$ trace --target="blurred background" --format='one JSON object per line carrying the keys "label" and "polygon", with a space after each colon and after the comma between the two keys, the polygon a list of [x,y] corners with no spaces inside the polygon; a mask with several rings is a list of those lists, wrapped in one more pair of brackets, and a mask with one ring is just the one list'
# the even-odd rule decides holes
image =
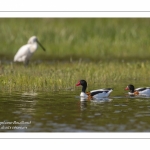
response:
{"label": "blurred background", "polygon": [[18,50],[22,45],[26,44],[28,40],[31,36],[36,35],[38,39],[46,49],[46,53],[41,50],[40,46],[32,58],[32,61],[36,60],[49,61],[55,60],[66,61],[70,61],[70,59],[77,60],[81,59],[87,61],[136,61],[140,60],[145,61],[145,60],[149,61],[150,53],[149,38],[150,40],[150,29],[149,31],[150,19],[148,18],[0,18],[0,42],[1,40],[0,49],[0,61],[12,61],[14,56]]}

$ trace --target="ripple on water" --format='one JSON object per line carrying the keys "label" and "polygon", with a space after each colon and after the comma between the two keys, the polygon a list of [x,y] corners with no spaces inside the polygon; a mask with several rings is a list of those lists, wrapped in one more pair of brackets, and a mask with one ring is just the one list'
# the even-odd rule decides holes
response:
{"label": "ripple on water", "polygon": [[93,115],[98,116],[102,115],[100,114],[102,113],[96,113]]}
{"label": "ripple on water", "polygon": [[115,110],[114,113],[121,113],[123,111],[121,110]]}

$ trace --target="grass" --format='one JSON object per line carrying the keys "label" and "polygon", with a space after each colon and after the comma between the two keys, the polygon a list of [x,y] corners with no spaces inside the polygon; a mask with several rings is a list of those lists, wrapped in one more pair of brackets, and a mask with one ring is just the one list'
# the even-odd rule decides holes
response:
{"label": "grass", "polygon": [[77,80],[83,79],[87,80],[89,85],[94,86],[92,85],[97,84],[100,88],[102,85],[106,85],[112,83],[112,85],[116,85],[120,82],[126,82],[127,85],[129,81],[133,83],[137,82],[141,82],[146,81],[146,85],[149,82],[150,78],[150,72],[147,71],[150,70],[150,62],[140,63],[115,63],[117,62],[109,63],[100,63],[102,62],[97,63],[89,62],[91,63],[79,62],[66,63],[56,62],[55,65],[54,65],[43,63],[37,65],[33,64],[26,68],[23,66],[14,64],[1,66],[1,70],[0,71],[1,75],[0,80],[1,84],[0,85],[0,90],[3,91],[11,91],[9,92],[16,91],[47,91],[49,92],[62,90],[63,91],[71,90],[75,90],[75,84],[79,81]]}
{"label": "grass", "polygon": [[76,60],[83,59],[81,60],[99,61],[99,60],[103,61],[107,60],[112,61],[118,60],[120,61],[145,60],[149,60],[150,50],[149,42],[150,36],[150,32],[149,28],[150,18],[1,18],[0,30],[1,32],[0,36],[0,40],[2,44],[0,44],[0,55],[2,60],[13,60],[13,57],[22,44],[26,43],[30,36],[36,35],[47,50],[45,54],[40,48],[34,55],[33,60],[64,60],[72,58]]}

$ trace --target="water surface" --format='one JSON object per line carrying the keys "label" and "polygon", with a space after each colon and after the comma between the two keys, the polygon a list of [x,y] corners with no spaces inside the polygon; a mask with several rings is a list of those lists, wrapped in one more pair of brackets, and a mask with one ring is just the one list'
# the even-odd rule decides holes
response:
{"label": "water surface", "polygon": [[[92,101],[80,102],[79,96],[81,88],[79,87],[72,91],[68,91],[44,92],[24,92],[26,91],[18,92],[11,92],[13,93],[6,92],[2,92],[0,98],[0,131],[3,132],[149,132],[150,130],[149,126],[150,122],[150,97],[130,97],[126,95],[127,92],[120,88],[113,91],[109,98],[105,101]],[[90,89],[94,89],[98,87],[94,87]]]}

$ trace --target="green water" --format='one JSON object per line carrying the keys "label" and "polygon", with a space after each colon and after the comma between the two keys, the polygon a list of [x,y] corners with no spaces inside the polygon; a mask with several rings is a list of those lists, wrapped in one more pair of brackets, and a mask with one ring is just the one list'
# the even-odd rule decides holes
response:
{"label": "green water", "polygon": [[[79,96],[81,88],[77,88],[73,91],[62,91],[45,93],[43,92],[28,93],[24,91],[24,92],[17,92],[10,93],[6,92],[0,94],[0,131],[3,132],[146,132],[150,131],[149,125],[150,123],[150,97],[130,97],[126,95],[127,92],[123,90],[124,83],[118,86],[114,85],[115,89],[110,96],[106,102],[94,101],[80,102]],[[95,89],[100,87],[94,86],[90,89]],[[112,84],[110,82],[109,88]]]}

